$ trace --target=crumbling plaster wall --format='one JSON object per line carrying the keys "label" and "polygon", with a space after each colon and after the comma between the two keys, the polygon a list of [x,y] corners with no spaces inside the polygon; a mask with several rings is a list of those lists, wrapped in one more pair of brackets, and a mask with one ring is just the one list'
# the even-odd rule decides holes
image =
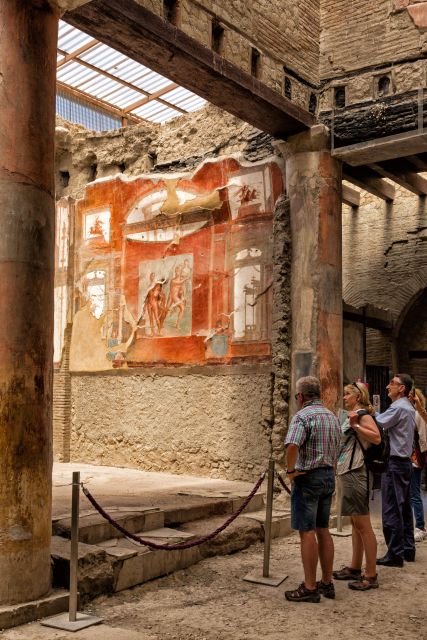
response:
{"label": "crumbling plaster wall", "polygon": [[[272,349],[272,365],[235,365],[195,369],[190,367],[132,371],[120,370],[107,374],[71,374],[71,460],[104,464],[135,466],[149,470],[196,474],[234,479],[253,479],[263,470],[271,453],[279,460],[283,459],[283,438],[287,427],[290,366],[290,288],[291,248],[288,200],[284,197],[278,201],[274,215],[274,263]],[[57,170],[59,183],[63,173],[69,173],[68,186],[60,185],[60,195],[66,194],[76,198],[82,197],[88,177],[102,177],[121,171],[130,176],[149,171],[191,170],[205,158],[237,153],[246,160],[257,161],[274,153],[270,137],[212,106],[208,106],[198,112],[177,119],[163,126],[146,124],[110,132],[90,132],[77,125],[58,120],[57,141]]]}
{"label": "crumbling plaster wall", "polygon": [[72,412],[71,459],[98,464],[121,465],[152,471],[164,471],[233,479],[251,479],[265,467],[270,453],[269,420],[270,416],[270,374],[268,366],[264,371],[259,369],[219,374],[215,372],[197,374],[188,372],[169,371],[162,374],[72,375]]}
{"label": "crumbling plaster wall", "polygon": [[129,176],[135,176],[152,171],[171,171],[193,169],[204,159],[239,153],[247,160],[262,159],[273,152],[270,137],[235,117],[211,105],[206,105],[203,109],[191,114],[179,117],[164,125],[146,122],[121,129],[104,132],[89,131],[82,127],[58,119],[56,133],[57,198],[68,195],[77,198],[82,197],[86,185],[93,180],[122,173]]}

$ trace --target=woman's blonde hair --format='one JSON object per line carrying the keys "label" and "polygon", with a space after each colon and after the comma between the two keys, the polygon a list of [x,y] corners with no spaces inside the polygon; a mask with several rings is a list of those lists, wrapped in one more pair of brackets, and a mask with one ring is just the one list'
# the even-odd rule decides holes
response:
{"label": "woman's blonde hair", "polygon": [[365,409],[372,415],[376,412],[370,401],[368,389],[366,385],[362,382],[354,382],[345,386],[345,392],[346,390],[353,395],[359,394],[359,404]]}
{"label": "woman's blonde hair", "polygon": [[423,393],[420,388],[415,388],[415,393],[420,401],[421,404],[424,409],[425,409],[426,405],[426,399]]}

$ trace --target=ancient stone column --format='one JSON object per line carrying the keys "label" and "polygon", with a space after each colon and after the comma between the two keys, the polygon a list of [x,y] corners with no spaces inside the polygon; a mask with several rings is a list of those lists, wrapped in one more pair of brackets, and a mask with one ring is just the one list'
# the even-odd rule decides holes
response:
{"label": "ancient stone column", "polygon": [[55,73],[58,14],[46,0],[7,0],[0,3],[0,333],[0,604],[28,601],[46,594],[50,588],[51,479],[51,417],[53,318]]}
{"label": "ancient stone column", "polygon": [[290,200],[292,248],[291,289],[292,321],[292,408],[296,408],[293,400],[296,379],[305,375],[315,375],[321,379],[323,398],[327,406],[333,410],[338,409],[342,390],[342,295],[341,164],[331,156],[328,130],[322,125],[316,125],[306,132],[294,136],[279,145],[286,158],[286,179],[288,196]]}

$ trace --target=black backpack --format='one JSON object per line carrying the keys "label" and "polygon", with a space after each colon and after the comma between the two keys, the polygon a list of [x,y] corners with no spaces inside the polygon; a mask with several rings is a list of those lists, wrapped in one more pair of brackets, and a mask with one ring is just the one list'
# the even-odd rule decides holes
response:
{"label": "black backpack", "polygon": [[[390,446],[388,433],[378,424],[374,416],[370,416],[373,418],[381,436],[381,442],[378,444],[372,444],[367,448],[365,449],[358,437],[356,433],[355,434],[358,442],[362,450],[366,467],[369,472],[380,474],[387,471],[390,457]],[[356,412],[359,416],[370,415],[368,411],[364,410],[360,410]]]}

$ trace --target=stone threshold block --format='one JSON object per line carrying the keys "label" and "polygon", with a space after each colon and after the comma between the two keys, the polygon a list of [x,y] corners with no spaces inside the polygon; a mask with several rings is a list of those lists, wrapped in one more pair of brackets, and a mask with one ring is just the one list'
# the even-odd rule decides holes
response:
{"label": "stone threshold block", "polygon": [[68,610],[69,596],[69,592],[62,589],[55,589],[48,595],[42,598],[32,601],[13,605],[0,606],[0,630],[6,629],[31,622],[46,617],[62,613]]}
{"label": "stone threshold block", "polygon": [[[132,533],[151,530],[163,527],[164,523],[164,512],[157,508],[134,509],[126,509],[119,507],[108,507],[106,510],[119,524]],[[116,537],[123,535],[105,520],[100,514],[91,512],[92,513],[80,515],[79,522],[79,542],[91,545]],[[71,538],[71,518],[67,517],[53,522],[52,530],[53,536],[61,536],[67,538]]]}

